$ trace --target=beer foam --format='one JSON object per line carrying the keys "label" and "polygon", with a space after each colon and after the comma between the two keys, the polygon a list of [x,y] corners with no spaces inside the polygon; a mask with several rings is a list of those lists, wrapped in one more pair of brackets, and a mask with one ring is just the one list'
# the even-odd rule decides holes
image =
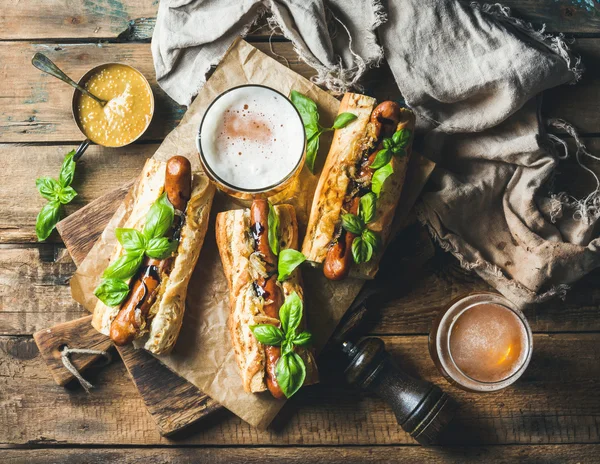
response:
{"label": "beer foam", "polygon": [[200,132],[200,145],[204,159],[212,171],[224,182],[241,189],[265,189],[278,184],[293,172],[303,154],[304,140],[305,136],[302,122],[291,102],[286,98],[268,88],[257,86],[244,86],[232,90],[220,96],[208,110],[204,118]]}

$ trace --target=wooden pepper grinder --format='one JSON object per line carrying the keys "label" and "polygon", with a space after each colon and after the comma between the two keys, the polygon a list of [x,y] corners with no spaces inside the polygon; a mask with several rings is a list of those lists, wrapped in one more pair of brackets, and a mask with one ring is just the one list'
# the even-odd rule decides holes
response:
{"label": "wooden pepper grinder", "polygon": [[437,443],[440,434],[444,428],[452,419],[456,410],[456,403],[437,386],[424,380],[411,377],[399,368],[385,349],[384,342],[378,338],[366,338],[355,344],[347,341],[342,343],[342,351],[346,354],[350,361],[344,372],[347,381],[352,385],[372,391],[389,403],[393,410],[400,426],[418,442],[423,445],[431,445]]}

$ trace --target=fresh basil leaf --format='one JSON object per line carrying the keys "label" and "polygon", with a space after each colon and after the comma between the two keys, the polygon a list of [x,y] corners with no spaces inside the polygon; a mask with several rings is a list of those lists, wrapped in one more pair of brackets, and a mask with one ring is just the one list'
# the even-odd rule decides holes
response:
{"label": "fresh basil leaf", "polygon": [[308,139],[306,151],[306,164],[310,171],[314,174],[314,168],[316,157],[319,147],[319,139],[321,132],[319,131],[313,135],[310,139]]}
{"label": "fresh basil leaf", "polygon": [[294,292],[287,296],[279,311],[279,319],[280,319],[282,328],[286,336],[290,333],[294,334],[302,319],[303,311],[303,305],[302,301],[296,292]]}
{"label": "fresh basil leaf", "polygon": [[372,169],[378,169],[388,164],[392,157],[392,151],[389,149],[381,149],[376,155],[375,159],[369,167]]}
{"label": "fresh basil leaf", "polygon": [[410,141],[411,133],[410,129],[402,128],[394,133],[392,137],[393,144],[397,147],[402,148],[406,147]]}
{"label": "fresh basil leaf", "polygon": [[175,250],[178,245],[178,241],[172,241],[165,237],[159,237],[150,239],[147,246],[145,251],[146,255],[151,258],[160,259],[164,259],[170,256]]}
{"label": "fresh basil leaf", "polygon": [[293,339],[293,343],[296,345],[302,346],[306,346],[312,343],[312,335],[309,331],[304,331],[299,334]]}
{"label": "fresh basil leaf", "polygon": [[375,194],[370,192],[361,197],[359,205],[359,218],[366,224],[370,223],[375,217],[376,209],[377,198]]}
{"label": "fresh basil leaf", "polygon": [[59,181],[61,186],[66,187],[70,186],[73,180],[75,171],[76,163],[73,159],[75,154],[75,150],[71,150],[65,157],[62,164],[59,176]]}
{"label": "fresh basil leaf", "polygon": [[305,128],[310,125],[314,125],[318,123],[319,117],[318,109],[316,103],[312,100],[304,95],[292,89],[291,93],[290,98],[292,102],[298,111],[304,124]]}
{"label": "fresh basil leaf", "polygon": [[391,162],[386,165],[382,167],[375,171],[372,178],[371,187],[372,192],[376,194],[378,199],[382,188],[385,181],[389,176],[393,174],[393,167]]}
{"label": "fresh basil leaf", "polygon": [[269,210],[268,215],[268,239],[269,247],[272,253],[276,256],[279,254],[280,249],[279,234],[280,236],[279,228],[280,222],[279,217],[273,205],[268,201]]}
{"label": "fresh basil leaf", "polygon": [[348,213],[342,215],[342,225],[343,229],[356,235],[360,235],[365,226],[363,220],[357,216],[353,214]]}
{"label": "fresh basil leaf", "polygon": [[291,339],[286,338],[282,343],[281,346],[281,356],[284,356],[294,351],[294,345]]}
{"label": "fresh basil leaf", "polygon": [[391,148],[393,144],[392,143],[392,139],[390,138],[385,138],[383,141],[383,146],[385,149],[389,149]]}
{"label": "fresh basil leaf", "polygon": [[63,187],[59,192],[58,197],[59,201],[63,204],[67,204],[71,202],[77,195],[77,193],[72,187],[68,186],[67,187]]}
{"label": "fresh basil leaf", "polygon": [[276,376],[277,382],[285,396],[289,398],[297,392],[304,383],[306,376],[306,368],[303,360],[297,353],[291,352],[279,358],[276,368]]}
{"label": "fresh basil leaf", "polygon": [[50,177],[44,177],[36,179],[36,186],[38,190],[42,197],[50,201],[58,200],[58,195],[61,189],[60,184],[54,179]]}
{"label": "fresh basil leaf", "polygon": [[48,238],[57,223],[59,222],[61,213],[61,204],[57,201],[51,201],[42,208],[39,213],[36,220],[36,226],[35,228],[38,241],[42,241]]}
{"label": "fresh basil leaf", "polygon": [[170,202],[169,202],[165,193],[163,193],[155,203],[151,207],[148,212],[146,217],[146,221],[143,232],[146,238],[149,240],[153,238],[162,237],[171,228],[174,218],[174,209]]}
{"label": "fresh basil leaf", "polygon": [[355,263],[359,264],[362,263],[367,262],[371,259],[373,252],[373,248],[371,244],[365,241],[360,237],[356,237],[352,244],[352,252]]}
{"label": "fresh basil leaf", "polygon": [[321,135],[322,131],[322,129],[316,120],[314,123],[312,123],[305,125],[305,130],[306,140],[309,141],[317,134],[317,138]]}
{"label": "fresh basil leaf", "polygon": [[338,129],[342,128],[346,126],[351,122],[357,119],[357,115],[349,112],[343,112],[345,113],[340,113],[335,119],[333,125],[333,129]]}
{"label": "fresh basil leaf", "polygon": [[147,240],[145,236],[137,230],[132,228],[116,228],[115,233],[116,238],[126,251],[130,254],[139,256],[143,254],[147,245]]}
{"label": "fresh basil leaf", "polygon": [[293,249],[285,249],[280,252],[278,262],[278,279],[280,282],[285,280],[289,278],[292,272],[301,264],[306,260],[306,257],[300,252]]}
{"label": "fresh basil leaf", "polygon": [[105,269],[102,277],[106,279],[110,278],[126,280],[134,275],[142,263],[143,259],[143,255],[126,254],[121,256]]}
{"label": "fresh basil leaf", "polygon": [[405,148],[397,147],[393,147],[391,152],[401,158],[402,157],[406,156],[406,150]]}
{"label": "fresh basil leaf", "polygon": [[103,279],[94,291],[94,295],[103,302],[106,306],[115,307],[124,301],[128,295],[130,290],[129,285],[124,280],[111,278],[109,279]]}
{"label": "fresh basil leaf", "polygon": [[275,346],[280,346],[285,339],[285,335],[281,329],[275,326],[268,324],[260,324],[249,326],[256,339],[261,343],[266,345]]}
{"label": "fresh basil leaf", "polygon": [[364,241],[370,244],[374,252],[378,249],[380,242],[380,238],[379,234],[367,228],[366,227],[361,236],[363,240]]}

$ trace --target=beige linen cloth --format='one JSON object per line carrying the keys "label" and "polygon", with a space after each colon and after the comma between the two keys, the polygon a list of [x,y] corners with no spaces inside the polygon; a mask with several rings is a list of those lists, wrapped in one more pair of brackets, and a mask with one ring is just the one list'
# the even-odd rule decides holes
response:
{"label": "beige linen cloth", "polygon": [[[563,294],[570,284],[600,264],[600,242],[596,226],[600,212],[598,189],[582,200],[550,188],[559,159],[538,115],[543,90],[577,80],[583,71],[578,59],[573,57],[562,37],[552,37],[511,16],[509,9],[498,4],[481,6],[450,0],[161,0],[152,47],[158,82],[174,99],[186,105],[203,84],[205,72],[218,61],[236,35],[247,33],[261,13],[268,12],[270,25],[277,25],[293,43],[301,58],[318,71],[314,81],[337,93],[356,86],[367,67],[377,65],[384,55],[408,105],[418,114],[422,141],[421,152],[438,163],[430,189],[418,207],[420,216],[442,247],[456,255],[464,267],[471,269],[520,306]],[[584,164],[589,153],[578,143],[577,160]],[[582,175],[597,183],[594,173],[581,171]],[[572,129],[559,120],[553,124]]]}

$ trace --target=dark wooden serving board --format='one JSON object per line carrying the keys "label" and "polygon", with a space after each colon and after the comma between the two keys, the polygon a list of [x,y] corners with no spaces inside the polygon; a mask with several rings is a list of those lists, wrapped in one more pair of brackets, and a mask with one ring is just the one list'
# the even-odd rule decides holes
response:
{"label": "dark wooden serving board", "polygon": [[[136,350],[129,346],[116,348],[124,363],[146,406],[156,422],[160,433],[166,436],[176,432],[221,408],[219,404],[192,384],[170,370],[149,353],[144,350]],[[57,228],[75,264],[79,265],[87,255],[132,185],[130,183],[101,197],[59,222]],[[60,349],[66,345],[72,348],[90,348],[100,350],[110,349],[111,340],[91,327],[91,316],[82,318],[39,331],[33,335],[42,357],[48,365],[55,381],[63,386],[74,378],[64,367],[61,360]],[[72,355],[71,361],[78,370],[84,370],[100,357]]]}

